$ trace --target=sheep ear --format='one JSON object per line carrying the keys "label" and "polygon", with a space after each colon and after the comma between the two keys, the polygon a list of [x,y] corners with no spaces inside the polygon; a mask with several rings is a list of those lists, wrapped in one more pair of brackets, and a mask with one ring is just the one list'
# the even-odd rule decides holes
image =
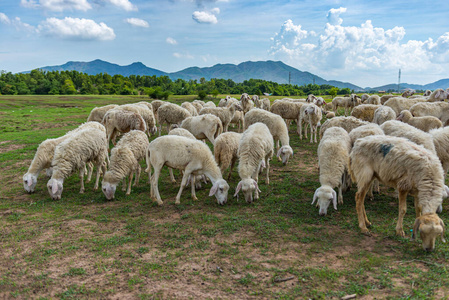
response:
{"label": "sheep ear", "polygon": [[215,195],[218,189],[218,182],[216,182],[212,187],[209,193],[209,196],[211,196]]}
{"label": "sheep ear", "polygon": [[443,221],[440,219],[440,225],[442,226],[443,230],[441,234],[441,238],[443,243],[446,243],[446,241],[444,237],[445,226]]}
{"label": "sheep ear", "polygon": [[236,189],[234,196],[234,197],[238,196],[238,194],[242,186],[242,181],[240,181],[237,186]]}
{"label": "sheep ear", "polygon": [[262,192],[261,191],[258,187],[257,181],[253,180],[254,183],[258,192]]}
{"label": "sheep ear", "polygon": [[415,240],[417,232],[419,232],[420,220],[418,217],[415,221],[413,229],[412,234],[411,240]]}
{"label": "sheep ear", "polygon": [[56,194],[58,190],[58,183],[57,181],[53,181],[52,186],[52,194]]}
{"label": "sheep ear", "polygon": [[311,204],[313,205],[315,202],[317,198],[317,193],[318,195],[319,187],[315,192],[313,198],[313,200]]}
{"label": "sheep ear", "polygon": [[332,190],[333,202],[334,209],[337,210],[337,196],[335,190]]}

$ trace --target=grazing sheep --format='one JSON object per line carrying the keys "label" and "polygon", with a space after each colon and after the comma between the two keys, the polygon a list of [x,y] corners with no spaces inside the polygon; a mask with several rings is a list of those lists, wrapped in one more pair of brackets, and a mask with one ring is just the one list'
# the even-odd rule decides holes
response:
{"label": "grazing sheep", "polygon": [[436,237],[440,235],[444,243],[444,223],[435,213],[439,205],[441,205],[444,192],[443,170],[437,157],[421,146],[402,138],[376,135],[363,138],[356,141],[350,155],[350,169],[352,180],[357,182],[358,190],[355,197],[359,226],[363,234],[370,234],[367,226],[371,225],[367,217],[364,204],[365,196],[373,179],[377,178],[385,184],[398,190],[399,206],[399,215],[396,227],[396,234],[402,237],[406,236],[403,230],[403,218],[407,210],[406,198],[408,193],[415,197],[416,220],[414,225],[412,239],[419,230],[422,240],[423,250],[430,251],[434,250]]}
{"label": "grazing sheep", "polygon": [[183,102],[181,105],[181,107],[187,109],[193,117],[194,116],[198,116],[198,112],[196,108],[192,103],[188,102]]}
{"label": "grazing sheep", "polygon": [[281,116],[285,121],[287,125],[287,129],[289,126],[290,121],[295,120],[298,125],[300,115],[301,107],[307,103],[303,102],[281,101],[280,101],[273,103],[273,104],[270,109],[270,112]]}
{"label": "grazing sheep", "polygon": [[352,129],[356,128],[363,125],[369,124],[369,122],[363,121],[351,116],[347,117],[339,116],[341,117],[335,117],[331,119],[326,120],[321,126],[320,131],[320,137],[322,137],[324,133],[328,128],[335,127],[340,127],[344,129],[349,133],[350,133]]}
{"label": "grazing sheep", "polygon": [[203,108],[203,104],[201,103],[205,103],[203,101],[199,100],[194,100],[191,104],[195,107],[197,112],[198,112]]}
{"label": "grazing sheep", "polygon": [[274,144],[273,139],[268,127],[262,123],[258,122],[248,127],[248,129],[243,133],[239,143],[238,153],[239,159],[239,175],[241,179],[237,186],[234,196],[238,196],[239,191],[242,189],[246,202],[249,203],[259,198],[258,177],[261,166],[267,168],[266,180],[266,184],[269,184],[269,161],[273,154],[274,149],[273,148]]}
{"label": "grazing sheep", "polygon": [[254,102],[252,101],[247,93],[243,93],[241,96],[240,100],[242,108],[242,109],[244,113],[245,114],[254,107]]}
{"label": "grazing sheep", "polygon": [[185,129],[192,133],[196,139],[202,140],[207,138],[212,144],[215,144],[215,139],[223,132],[223,128],[221,120],[217,116],[210,114],[198,115],[200,116],[189,117],[183,120],[180,127]]}
{"label": "grazing sheep", "polygon": [[[25,190],[29,193],[34,192],[39,174],[43,169],[47,169],[47,172],[51,168],[51,164],[53,159],[56,146],[65,140],[72,134],[78,131],[88,128],[96,128],[105,132],[105,127],[101,124],[95,121],[90,121],[80,125],[79,127],[73,130],[68,132],[64,135],[58,138],[48,139],[44,141],[39,145],[37,149],[34,157],[29,167],[27,172],[23,176],[23,185]],[[92,168],[90,171],[88,180],[90,180],[90,176],[92,171]],[[51,177],[52,173],[48,172],[49,177]]]}
{"label": "grazing sheep", "polygon": [[209,108],[213,108],[217,107],[214,102],[210,101],[206,102],[203,106],[204,108],[209,107]]}
{"label": "grazing sheep", "polygon": [[345,111],[345,116],[347,116],[349,110],[349,112],[350,112],[352,108],[356,106],[361,104],[361,102],[360,97],[355,94],[352,94],[348,97],[336,97],[332,100],[333,110],[336,114],[339,107],[343,107]]}
{"label": "grazing sheep", "polygon": [[100,107],[96,107],[92,109],[88,117],[87,122],[94,121],[101,123],[106,112],[119,106],[120,105],[112,104],[110,105],[108,105]]}
{"label": "grazing sheep", "polygon": [[365,104],[381,105],[381,101],[379,96],[377,95],[372,95],[366,100]]}
{"label": "grazing sheep", "polygon": [[189,111],[183,108],[178,105],[171,103],[166,103],[159,107],[158,112],[159,133],[159,137],[161,134],[161,130],[162,124],[167,124],[167,132],[171,131],[170,130],[170,125],[175,124],[180,125],[183,120],[187,118],[192,116]]}
{"label": "grazing sheep", "polygon": [[[255,123],[258,122],[264,123],[268,127],[273,138],[277,143],[277,155],[278,159],[282,161],[285,166],[288,163],[289,157],[293,155],[293,150],[289,144],[289,138],[287,126],[283,120],[280,116],[270,112],[260,109],[253,109],[245,115],[245,124],[246,128]],[[281,144],[281,148],[279,148],[279,141]]]}
{"label": "grazing sheep", "polygon": [[153,110],[153,114],[155,118],[156,122],[158,119],[158,117],[157,112],[160,107],[161,106],[166,103],[167,103],[166,101],[158,100],[153,100],[151,103]]}
{"label": "grazing sheep", "polygon": [[394,110],[390,107],[386,106],[381,105],[383,106],[381,106],[375,110],[374,115],[372,122],[378,124],[378,125],[382,125],[385,122],[391,120],[395,120],[396,118],[396,114]]}
{"label": "grazing sheep", "polygon": [[[188,138],[193,139],[191,140],[196,140],[195,136],[189,131],[187,129],[181,128],[174,128],[169,131],[168,135],[182,136]],[[170,179],[172,183],[176,183],[176,181],[173,174],[173,169],[169,167],[168,167]]]}
{"label": "grazing sheep", "polygon": [[397,117],[401,111],[406,110],[410,110],[411,107],[415,104],[421,102],[426,102],[425,98],[416,98],[412,99],[400,97],[393,97],[395,98],[391,98],[383,105],[391,107],[395,112]]}
{"label": "grazing sheep", "polygon": [[103,118],[102,123],[106,129],[107,139],[108,145],[111,138],[113,143],[115,146],[115,139],[118,132],[125,133],[131,130],[140,130],[146,133],[146,124],[144,120],[140,114],[133,112],[116,108],[108,111]]}
{"label": "grazing sheep", "polygon": [[445,102],[421,102],[414,105],[409,109],[412,115],[416,117],[433,116],[440,120],[445,127],[449,119],[449,103]]}
{"label": "grazing sheep", "polygon": [[406,138],[415,143],[422,146],[427,149],[431,152],[435,154],[436,153],[434,144],[431,136],[427,133],[410,125],[396,120],[391,120],[393,121],[388,121],[384,123],[380,126],[383,131],[387,135]]}
{"label": "grazing sheep", "polygon": [[238,132],[242,132],[244,129],[245,125],[244,120],[244,116],[243,111],[236,110],[234,114],[234,116],[231,121],[230,124],[237,124],[238,128]]}
{"label": "grazing sheep", "polygon": [[[114,148],[112,149],[111,154],[109,168],[104,175],[102,183],[102,191],[108,200],[114,199],[116,188],[119,182],[123,180],[123,190],[126,190],[126,196],[131,193],[131,185],[134,173],[136,176],[134,182],[134,186],[137,185],[140,177],[141,169],[139,162],[145,158],[145,154],[149,144],[148,137],[142,131],[136,130],[132,130],[123,135],[123,136]],[[128,187],[126,188],[125,177],[128,177]]]}
{"label": "grazing sheep", "polygon": [[147,132],[148,136],[151,136],[151,134],[155,134],[157,130],[156,123],[153,112],[152,105],[144,101],[133,104],[127,104],[119,106],[117,109],[123,109],[140,114],[144,120],[146,124]]}
{"label": "grazing sheep", "polygon": [[414,117],[413,116],[410,111],[406,110],[402,110],[396,119],[403,122],[413,126],[425,132],[429,132],[432,129],[444,127],[441,121],[437,118],[432,116]]}
{"label": "grazing sheep", "polygon": [[231,106],[224,108],[217,107],[211,108],[206,107],[202,109],[199,113],[199,115],[210,114],[212,114],[216,116],[221,120],[223,128],[223,132],[227,132],[229,124],[233,118],[236,110],[241,110],[241,108],[237,103],[233,103]]}
{"label": "grazing sheep", "polygon": [[53,200],[61,199],[63,188],[63,183],[65,179],[74,172],[78,170],[81,183],[80,193],[84,193],[84,173],[85,167],[88,162],[92,162],[97,168],[96,178],[94,190],[98,188],[99,179],[101,168],[105,173],[105,167],[104,163],[108,155],[108,145],[105,131],[95,128],[87,128],[73,133],[65,140],[56,146],[52,163],[53,173],[47,184],[47,188],[50,195]]}
{"label": "grazing sheep", "polygon": [[260,100],[259,100],[258,96],[256,99],[255,96],[257,95],[253,96],[253,100],[255,104],[256,108],[264,109],[265,110],[270,111],[270,108],[271,104],[269,99],[268,98],[264,98]]}
{"label": "grazing sheep", "polygon": [[319,178],[321,187],[316,190],[314,194],[312,204],[317,200],[317,206],[319,206],[319,215],[323,216],[327,214],[327,209],[332,201],[335,210],[337,210],[337,196],[334,188],[338,188],[338,204],[343,204],[343,198],[342,191],[346,177],[349,171],[348,165],[349,161],[349,154],[351,150],[351,142],[348,133],[343,129],[339,127],[332,127],[334,128],[329,128],[323,136],[318,147],[318,153],[320,177]]}
{"label": "grazing sheep", "polygon": [[238,152],[239,142],[241,138],[242,134],[233,132],[227,132],[219,135],[215,142],[214,147],[214,154],[215,160],[220,168],[223,175],[225,171],[230,165],[230,170],[227,179],[230,180],[231,176],[234,165],[238,158]]}
{"label": "grazing sheep", "polygon": [[[183,188],[185,187],[191,174],[196,175],[205,175],[212,181],[212,187],[208,196],[214,195],[220,205],[226,204],[229,187],[227,183],[222,177],[220,170],[215,161],[211,151],[207,145],[200,141],[194,140],[181,136],[168,135],[157,138],[150,143],[146,156],[147,168],[145,171],[151,175],[151,165],[154,169],[154,174],[151,178],[151,197],[155,198],[159,205],[163,205],[158,188],[158,181],[161,169],[164,165],[184,171],[180,189],[176,197],[175,204],[180,204],[180,199]],[[192,195],[195,195],[195,185],[192,183]],[[196,196],[192,197],[196,200]]]}
{"label": "grazing sheep", "polygon": [[300,139],[302,139],[302,123],[306,123],[305,130],[305,136],[307,139],[307,126],[310,126],[310,134],[311,136],[310,143],[317,142],[317,129],[321,124],[320,122],[322,118],[322,112],[320,108],[316,105],[311,103],[301,107],[301,111],[300,116],[298,123],[298,128]]}
{"label": "grazing sheep", "polygon": [[439,158],[442,165],[444,175],[446,178],[446,175],[449,170],[449,150],[448,152],[449,146],[449,127],[441,127],[443,128],[435,129],[431,130],[429,133],[432,138],[435,148],[436,153]]}
{"label": "grazing sheep", "polygon": [[363,104],[353,108],[351,115],[352,116],[364,121],[372,122],[374,118],[374,112],[382,105],[367,104]]}
{"label": "grazing sheep", "polygon": [[390,94],[388,95],[384,95],[380,97],[381,104],[384,105],[390,98],[397,97],[397,96]]}

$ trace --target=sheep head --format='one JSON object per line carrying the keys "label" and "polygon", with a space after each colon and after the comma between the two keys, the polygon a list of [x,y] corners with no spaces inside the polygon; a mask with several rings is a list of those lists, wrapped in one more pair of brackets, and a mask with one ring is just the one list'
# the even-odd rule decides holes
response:
{"label": "sheep head", "polygon": [[47,183],[47,188],[50,195],[53,200],[60,200],[61,198],[62,193],[63,189],[63,180],[51,178]]}
{"label": "sheep head", "polygon": [[25,173],[27,174],[23,175],[23,185],[25,190],[29,193],[33,193],[36,185],[37,183],[37,176],[33,175],[29,173]]}
{"label": "sheep head", "polygon": [[218,179],[213,185],[210,191],[209,196],[215,195],[216,198],[219,205],[224,205],[227,201],[229,186],[227,182],[223,179]]}
{"label": "sheep head", "polygon": [[332,202],[335,210],[337,210],[337,196],[335,191],[329,186],[322,186],[316,190],[313,197],[312,206],[317,200],[317,204],[316,204],[319,208],[319,214],[320,216],[324,216],[327,214],[327,210],[331,202]]}
{"label": "sheep head", "polygon": [[277,153],[278,160],[279,159],[281,159],[283,164],[286,165],[288,162],[290,156],[293,156],[293,149],[288,145],[284,145],[286,146],[282,146]]}
{"label": "sheep head", "polygon": [[255,200],[258,199],[257,193],[260,192],[257,182],[254,179],[250,178],[245,178],[238,183],[234,197],[237,196],[240,190],[241,189],[244,195],[245,199],[247,203],[252,203],[253,201],[253,193],[257,191],[256,195],[254,198]]}
{"label": "sheep head", "polygon": [[435,241],[437,236],[441,236],[442,242],[445,243],[444,234],[445,226],[443,221],[435,214],[427,214],[416,218],[414,225],[412,236],[413,241],[417,232],[419,231],[422,242],[422,246],[425,251],[430,252],[434,250],[435,246]]}
{"label": "sheep head", "polygon": [[117,185],[109,182],[105,182],[105,180],[103,180],[102,185],[102,190],[107,199],[110,200],[114,199],[115,195],[115,193]]}

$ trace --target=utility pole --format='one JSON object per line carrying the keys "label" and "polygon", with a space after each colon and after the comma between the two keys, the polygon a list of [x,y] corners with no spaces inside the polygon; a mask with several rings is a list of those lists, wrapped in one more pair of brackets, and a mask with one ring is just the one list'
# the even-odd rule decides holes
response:
{"label": "utility pole", "polygon": [[401,69],[399,69],[398,82],[398,93],[400,93],[400,87],[401,73]]}

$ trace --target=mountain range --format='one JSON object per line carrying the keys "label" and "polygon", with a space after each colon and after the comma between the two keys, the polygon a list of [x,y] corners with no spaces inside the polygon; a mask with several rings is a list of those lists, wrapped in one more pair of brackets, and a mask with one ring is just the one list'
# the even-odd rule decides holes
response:
{"label": "mountain range", "polygon": [[[46,71],[60,71],[73,70],[91,75],[95,75],[101,73],[106,73],[112,76],[118,74],[125,76],[135,75],[158,76],[167,76],[174,80],[179,78],[185,80],[198,80],[202,78],[209,80],[213,78],[231,79],[235,82],[240,82],[251,79],[261,79],[276,82],[281,84],[292,83],[300,86],[314,83],[320,85],[326,84],[342,88],[348,88],[355,91],[363,91],[374,90],[378,91],[397,90],[397,84],[392,84],[371,88],[363,88],[350,83],[332,80],[326,80],[309,72],[304,72],[287,65],[280,61],[261,61],[255,62],[249,61],[238,64],[217,64],[211,67],[190,67],[177,72],[168,73],[163,71],[148,67],[139,61],[126,66],[122,66],[98,59],[89,62],[82,62],[70,61],[62,65],[54,66],[47,66],[38,69]],[[432,83],[424,85],[401,83],[400,88],[404,89],[408,88],[418,90],[433,90],[437,88],[449,88],[449,79],[443,79]]]}

